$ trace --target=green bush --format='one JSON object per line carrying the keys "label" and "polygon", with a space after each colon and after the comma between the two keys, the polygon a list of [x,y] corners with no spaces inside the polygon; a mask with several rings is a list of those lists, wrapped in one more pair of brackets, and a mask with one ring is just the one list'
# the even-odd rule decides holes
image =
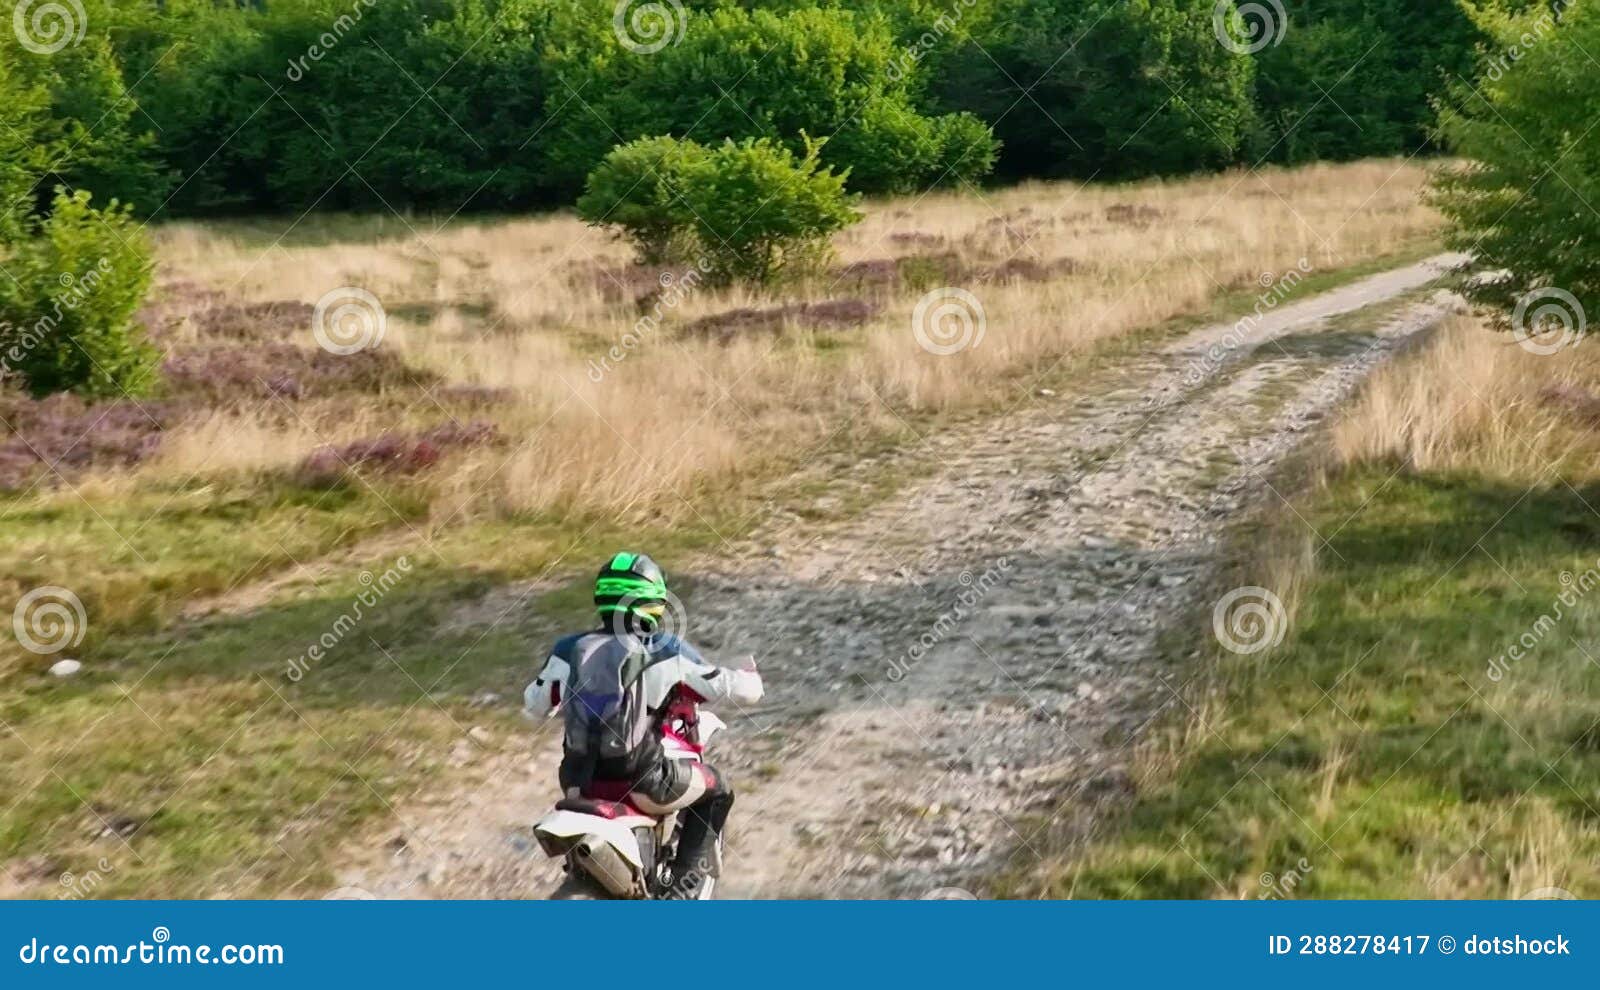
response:
{"label": "green bush", "polygon": [[642,264],[660,264],[693,250],[683,242],[689,228],[687,212],[676,190],[690,158],[704,158],[707,150],[698,144],[664,136],[641,139],[615,148],[587,178],[584,194],[576,201],[579,215],[593,225],[614,227],[633,245]]}
{"label": "green bush", "polygon": [[802,157],[767,139],[729,140],[711,150],[682,138],[658,137],[635,141],[614,150],[590,176],[579,204],[579,215],[592,224],[614,227],[639,248],[643,262],[694,260],[710,282],[744,281],[767,284],[783,273],[818,263],[826,255],[829,235],[861,218],[844,188],[845,176],[825,167],[819,159],[820,142],[808,142]]}
{"label": "green bush", "polygon": [[934,187],[968,185],[992,171],[999,146],[988,126],[966,112],[933,117],[918,114],[898,98],[883,98],[864,106],[858,118],[828,142],[826,157],[831,161],[848,163],[852,189],[888,194],[910,194]]}
{"label": "green bush", "polygon": [[1002,146],[989,126],[971,113],[960,112],[943,115],[935,119],[935,136],[939,150],[934,166],[939,173],[934,182],[941,185],[969,185],[994,171]]}
{"label": "green bush", "polygon": [[1482,27],[1496,40],[1488,47],[1484,72],[1474,85],[1457,92],[1453,108],[1442,114],[1441,133],[1470,164],[1442,172],[1436,183],[1435,202],[1451,223],[1448,241],[1458,249],[1474,253],[1483,267],[1509,271],[1510,278],[1476,282],[1466,288],[1473,300],[1510,311],[1537,290],[1555,289],[1572,295],[1589,318],[1600,318],[1600,218],[1592,205],[1600,202],[1600,158],[1591,128],[1600,115],[1600,89],[1593,86],[1594,70],[1587,54],[1600,49],[1600,15],[1588,7],[1570,7],[1559,25],[1552,14],[1537,12],[1519,16],[1493,12],[1482,14]]}
{"label": "green bush", "polygon": [[34,395],[70,390],[96,398],[141,394],[152,385],[158,354],[145,340],[133,317],[148,290],[151,272],[149,248],[126,208],[113,201],[105,210],[92,209],[88,192],[58,193],[52,212],[29,223],[25,235],[4,249],[2,265],[11,277],[0,284],[0,373],[19,376]]}
{"label": "green bush", "polygon": [[767,139],[747,139],[738,143],[728,140],[702,158],[690,156],[682,173],[682,197],[692,217],[695,238],[708,260],[712,280],[738,279],[765,284],[784,271],[817,264],[826,256],[829,235],[861,219],[844,187],[845,177],[823,165],[819,157],[820,143],[808,142],[803,156],[798,157],[786,148]]}

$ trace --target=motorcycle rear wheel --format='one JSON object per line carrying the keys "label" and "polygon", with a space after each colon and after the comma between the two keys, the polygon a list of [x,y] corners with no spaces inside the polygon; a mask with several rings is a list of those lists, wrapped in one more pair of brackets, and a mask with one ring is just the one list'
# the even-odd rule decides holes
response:
{"label": "motorcycle rear wheel", "polygon": [[598,882],[580,871],[569,870],[562,882],[550,895],[549,900],[598,900],[609,899],[610,895]]}

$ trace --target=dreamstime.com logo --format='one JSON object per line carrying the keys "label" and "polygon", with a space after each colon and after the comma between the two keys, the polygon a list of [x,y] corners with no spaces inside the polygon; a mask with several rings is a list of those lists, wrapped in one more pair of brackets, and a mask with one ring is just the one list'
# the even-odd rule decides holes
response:
{"label": "dreamstime.com logo", "polygon": [[387,321],[385,309],[379,299],[369,291],[358,287],[342,286],[323,295],[315,304],[312,331],[318,345],[328,352],[339,355],[349,355],[378,346],[384,338]]}
{"label": "dreamstime.com logo", "polygon": [[87,16],[80,0],[16,0],[13,12],[13,27],[16,38],[23,48],[36,54],[50,55],[83,41],[87,27]]}
{"label": "dreamstime.com logo", "polygon": [[1548,356],[1573,345],[1583,336],[1587,328],[1586,312],[1577,298],[1571,293],[1555,287],[1547,287],[1529,291],[1519,299],[1511,319],[1513,337],[1521,348],[1537,355]]}
{"label": "dreamstime.com logo", "polygon": [[1214,10],[1213,22],[1217,40],[1228,50],[1239,55],[1250,55],[1281,42],[1287,32],[1288,17],[1280,0],[1267,0],[1237,4],[1232,0],[1219,0]]}
{"label": "dreamstime.com logo", "polygon": [[618,0],[613,12],[613,27],[615,35],[623,47],[636,54],[646,55],[653,54],[680,42],[685,32],[688,16],[679,0],[649,0],[641,3],[634,0]]}
{"label": "dreamstime.com logo", "polygon": [[981,301],[967,289],[947,286],[930,291],[919,299],[912,314],[912,330],[917,343],[927,352],[942,356],[952,355],[980,345],[986,331],[986,315]]}
{"label": "dreamstime.com logo", "polygon": [[44,586],[28,591],[15,605],[12,618],[13,632],[20,645],[30,652],[41,655],[51,655],[79,645],[83,640],[87,626],[86,610],[80,599],[71,590],[57,586]]}
{"label": "dreamstime.com logo", "polygon": [[150,934],[150,942],[142,939],[132,944],[42,944],[36,936],[19,946],[18,957],[23,964],[32,965],[261,965],[284,965],[284,949],[278,944],[250,945],[227,944],[214,948],[210,945],[173,944],[171,931],[165,926],[156,926]]}
{"label": "dreamstime.com logo", "polygon": [[1235,654],[1248,655],[1275,647],[1282,642],[1288,627],[1287,612],[1278,596],[1268,589],[1255,586],[1245,586],[1230,591],[1217,601],[1212,614],[1213,631],[1222,646]]}

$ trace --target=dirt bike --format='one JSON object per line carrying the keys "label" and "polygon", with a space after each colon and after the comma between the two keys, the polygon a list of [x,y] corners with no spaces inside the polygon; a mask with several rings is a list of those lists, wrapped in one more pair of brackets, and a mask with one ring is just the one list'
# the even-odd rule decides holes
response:
{"label": "dirt bike", "polygon": [[[627,801],[568,797],[534,825],[535,836],[546,855],[565,858],[566,878],[550,899],[659,899],[667,896],[678,879],[670,869],[681,835],[680,815],[676,812],[658,817],[643,812]],[[711,739],[726,726],[714,713],[702,711],[695,714],[695,732],[665,732],[662,751],[668,759],[698,760]],[[697,899],[711,899],[717,877],[708,875],[700,882]],[[721,856],[720,839],[716,855]]]}

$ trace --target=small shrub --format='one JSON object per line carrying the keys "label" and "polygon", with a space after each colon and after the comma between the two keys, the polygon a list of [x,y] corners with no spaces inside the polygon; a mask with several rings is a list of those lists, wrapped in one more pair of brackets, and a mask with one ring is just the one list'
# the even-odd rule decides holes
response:
{"label": "small shrub", "polygon": [[687,235],[687,215],[675,186],[690,158],[704,159],[706,151],[700,145],[666,136],[639,139],[615,148],[586,179],[584,192],[577,202],[578,215],[593,225],[614,227],[633,245],[642,264],[653,265],[664,263],[686,246],[680,243],[676,252],[673,244]]}
{"label": "small shrub", "polygon": [[34,395],[71,390],[90,397],[136,395],[146,391],[153,381],[157,357],[134,318],[150,284],[150,249],[125,208],[114,201],[104,210],[92,209],[87,191],[68,195],[59,192],[50,215],[32,220],[26,234],[5,248],[3,265],[12,278],[0,280],[0,373],[19,376]]}
{"label": "small shrub", "polygon": [[944,115],[933,119],[934,134],[938,147],[932,180],[934,184],[942,186],[971,185],[991,173],[997,163],[1002,144],[995,136],[990,126],[971,113],[961,112]]}
{"label": "small shrub", "polygon": [[709,275],[713,281],[741,280],[766,284],[786,270],[817,270],[828,255],[830,235],[861,219],[844,187],[845,177],[822,166],[818,156],[821,142],[808,142],[805,156],[798,158],[785,148],[765,139],[750,139],[740,142],[727,141],[702,158],[691,158],[682,172],[682,196],[691,216],[697,245],[709,261]]}
{"label": "small shrub", "polygon": [[999,144],[988,125],[967,112],[934,117],[920,115],[902,100],[879,99],[865,107],[854,122],[829,140],[825,158],[834,163],[848,163],[850,188],[871,193],[913,194],[937,187],[958,187],[971,184],[991,172],[998,156]]}
{"label": "small shrub", "polygon": [[935,121],[917,114],[901,102],[881,98],[868,104],[853,123],[829,141],[830,160],[850,163],[851,187],[876,193],[905,194],[919,191],[938,176],[942,147]]}
{"label": "small shrub", "polygon": [[765,284],[786,272],[815,268],[829,255],[828,236],[861,218],[844,188],[845,177],[823,166],[818,157],[821,142],[810,142],[803,158],[766,139],[730,140],[714,149],[671,137],[656,137],[620,146],[591,174],[578,207],[580,216],[593,225],[614,227],[637,248],[644,263],[694,259],[709,281],[723,283],[739,280]]}

